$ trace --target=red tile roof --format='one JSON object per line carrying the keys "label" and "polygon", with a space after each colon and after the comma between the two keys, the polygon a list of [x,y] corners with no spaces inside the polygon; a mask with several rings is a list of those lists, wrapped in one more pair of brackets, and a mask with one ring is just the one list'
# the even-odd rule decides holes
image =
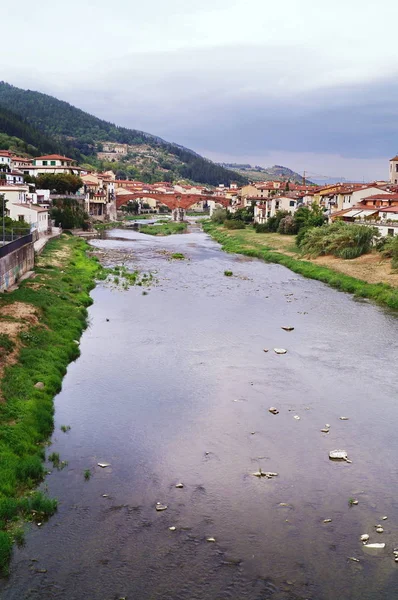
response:
{"label": "red tile roof", "polygon": [[73,159],[63,156],[55,154],[51,155],[48,155],[36,157],[35,160],[60,160],[73,162]]}

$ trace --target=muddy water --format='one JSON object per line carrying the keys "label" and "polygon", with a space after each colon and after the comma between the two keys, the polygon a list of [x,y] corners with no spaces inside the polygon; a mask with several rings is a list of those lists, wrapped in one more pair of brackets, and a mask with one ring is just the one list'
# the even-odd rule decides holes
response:
{"label": "muddy water", "polygon": [[[398,419],[397,380],[398,320],[389,312],[301,277],[280,266],[228,254],[196,228],[190,234],[156,239],[133,231],[112,231],[107,239],[91,242],[103,252],[103,261],[153,273],[157,281],[144,296],[142,286],[123,291],[101,283],[94,291],[89,326],[81,341],[81,357],[69,367],[61,394],[56,398],[55,429],[51,447],[69,466],[48,476],[43,487],[60,500],[58,513],[47,524],[29,529],[25,547],[14,552],[11,578],[2,584],[3,599],[111,600],[125,597],[131,600],[300,600],[398,599],[398,565],[394,563],[392,548],[398,547]],[[358,539],[367,532],[373,542],[386,542],[385,551],[366,550]],[[344,448],[353,464],[330,462],[329,450]],[[279,473],[274,479],[259,479],[250,475],[259,468]],[[184,252],[185,261],[170,260],[171,252]],[[166,503],[169,509],[156,513],[156,502]],[[287,348],[287,355],[274,354],[273,347]],[[85,468],[94,474],[88,482],[83,478]],[[270,405],[279,408],[278,416],[268,413]],[[72,426],[68,434],[59,431],[62,424]],[[291,333],[281,330],[284,324],[296,327]],[[350,497],[360,500],[358,506],[348,506]],[[112,465],[102,470],[96,463],[103,461]],[[320,433],[325,424],[330,424],[330,434]],[[224,270],[233,270],[234,277],[224,277]],[[380,522],[385,533],[374,532]]]}

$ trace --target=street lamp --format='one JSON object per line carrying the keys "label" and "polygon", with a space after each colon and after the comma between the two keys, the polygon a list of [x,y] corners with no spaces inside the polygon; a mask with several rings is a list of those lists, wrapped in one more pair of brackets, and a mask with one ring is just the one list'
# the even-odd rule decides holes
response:
{"label": "street lamp", "polygon": [[5,241],[5,196],[3,193],[2,198],[2,204],[3,222],[3,228],[2,226],[3,232],[3,240],[2,244],[4,247]]}

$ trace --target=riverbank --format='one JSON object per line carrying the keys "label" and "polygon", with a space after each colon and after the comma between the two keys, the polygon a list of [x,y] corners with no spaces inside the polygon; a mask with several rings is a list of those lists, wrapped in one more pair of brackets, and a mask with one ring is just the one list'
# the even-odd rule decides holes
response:
{"label": "riverbank", "polygon": [[[283,236],[276,234],[257,234],[252,229],[238,230],[227,230],[220,225],[209,222],[203,224],[203,229],[222,245],[222,249],[227,252],[237,253],[262,259],[266,261],[280,264],[299,274],[309,278],[318,280],[344,292],[352,293],[355,297],[367,298],[394,309],[398,309],[398,286],[389,283],[377,281],[377,268],[382,259],[370,263],[366,256],[359,259],[349,260],[336,259],[332,257],[323,257],[312,260],[300,258],[295,249],[294,242],[291,236]],[[366,260],[371,274],[368,281],[354,276],[349,273],[350,265],[354,265],[353,273],[357,273],[359,269],[357,264],[366,265]],[[398,279],[397,275],[392,274],[392,278]],[[361,273],[366,273],[366,268],[362,269]],[[385,266],[383,273],[388,269]],[[384,278],[380,273],[380,279]]]}
{"label": "riverbank", "polygon": [[0,296],[0,573],[7,573],[13,542],[23,543],[23,520],[42,521],[56,510],[56,501],[50,500],[39,492],[31,492],[44,477],[45,444],[53,430],[53,398],[61,389],[68,364],[79,356],[79,339],[87,324],[87,308],[92,302],[89,292],[95,285],[95,278],[101,274],[101,268],[95,258],[86,256],[87,242],[73,236],[62,235],[60,239],[50,241],[37,261],[34,278],[22,283],[16,291]]}

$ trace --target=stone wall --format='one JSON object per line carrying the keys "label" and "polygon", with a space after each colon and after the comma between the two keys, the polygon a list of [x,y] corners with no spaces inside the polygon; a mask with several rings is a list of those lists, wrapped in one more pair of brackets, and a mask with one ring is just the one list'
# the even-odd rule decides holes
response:
{"label": "stone wall", "polygon": [[34,266],[34,246],[33,242],[29,242],[14,250],[4,256],[0,257],[0,292],[3,292],[7,290],[13,285],[27,272],[32,270]]}

